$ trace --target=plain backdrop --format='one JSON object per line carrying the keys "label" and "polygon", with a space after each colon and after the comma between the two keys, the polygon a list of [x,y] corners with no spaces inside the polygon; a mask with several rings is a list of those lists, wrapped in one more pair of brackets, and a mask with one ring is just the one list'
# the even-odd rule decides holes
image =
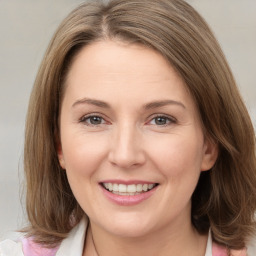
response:
{"label": "plain backdrop", "polygon": [[[23,173],[23,138],[26,112],[30,93],[37,70],[45,50],[52,35],[63,18],[82,1],[74,0],[0,0],[0,240],[8,236],[14,231],[20,228],[25,224],[24,199],[22,195]],[[255,126],[256,128],[256,67],[255,63],[256,57],[256,0],[188,0],[203,16],[207,20],[219,41],[230,64]]]}

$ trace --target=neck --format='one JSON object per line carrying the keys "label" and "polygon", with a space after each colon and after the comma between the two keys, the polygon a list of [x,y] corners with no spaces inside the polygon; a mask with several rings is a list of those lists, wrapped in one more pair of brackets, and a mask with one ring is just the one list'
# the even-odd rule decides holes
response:
{"label": "neck", "polygon": [[96,225],[90,223],[86,240],[84,255],[99,256],[129,256],[127,255],[140,256],[144,255],[151,256],[168,256],[172,255],[179,256],[184,256],[188,255],[193,256],[201,256],[205,255],[207,240],[207,235],[199,235],[197,231],[193,228],[191,223],[187,223],[175,228],[166,227],[156,231],[151,234],[140,237],[126,237],[116,236],[101,229]]}

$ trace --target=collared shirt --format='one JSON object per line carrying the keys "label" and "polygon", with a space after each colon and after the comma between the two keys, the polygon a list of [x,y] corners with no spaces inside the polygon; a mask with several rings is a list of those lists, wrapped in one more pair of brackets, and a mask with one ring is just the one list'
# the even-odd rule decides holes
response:
{"label": "collared shirt", "polygon": [[[88,225],[88,220],[84,217],[79,224],[73,228],[67,238],[63,240],[58,248],[52,249],[44,249],[35,244],[31,246],[29,240],[25,239],[18,241],[6,240],[0,243],[0,256],[71,256],[75,255],[78,256],[82,256],[87,227]],[[211,232],[209,232],[205,256],[224,256],[225,252],[221,248],[217,246],[213,246],[211,235]],[[236,255],[242,256],[247,254],[240,250]],[[255,256],[256,254],[253,249],[252,254],[247,253],[248,256]],[[214,250],[214,255],[212,254]]]}

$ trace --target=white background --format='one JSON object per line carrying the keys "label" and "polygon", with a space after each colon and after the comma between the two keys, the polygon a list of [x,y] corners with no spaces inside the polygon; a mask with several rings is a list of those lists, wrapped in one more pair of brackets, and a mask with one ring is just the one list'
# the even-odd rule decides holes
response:
{"label": "white background", "polygon": [[[20,228],[25,224],[22,203],[25,199],[21,200],[23,177],[23,137],[26,111],[30,93],[36,73],[44,52],[51,37],[56,28],[65,15],[83,1],[75,0],[0,0],[0,240],[10,235],[11,232]],[[218,39],[230,64],[256,128],[256,67],[255,63],[256,57],[256,0],[188,0],[203,16],[209,23]]]}

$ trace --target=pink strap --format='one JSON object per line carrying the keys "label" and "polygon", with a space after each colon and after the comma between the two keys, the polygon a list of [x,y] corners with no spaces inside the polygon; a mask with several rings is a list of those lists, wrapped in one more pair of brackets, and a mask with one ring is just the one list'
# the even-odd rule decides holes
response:
{"label": "pink strap", "polygon": [[[215,243],[213,243],[212,248],[212,255],[215,256],[228,256],[228,252],[226,248],[219,245]],[[231,256],[246,256],[247,254],[247,252],[246,247],[245,249],[239,250],[231,250],[230,253]]]}
{"label": "pink strap", "polygon": [[23,239],[22,240],[23,250],[24,256],[55,256],[59,247],[53,248],[52,249],[44,248],[44,247],[40,245],[35,243],[32,238],[25,238]]}

